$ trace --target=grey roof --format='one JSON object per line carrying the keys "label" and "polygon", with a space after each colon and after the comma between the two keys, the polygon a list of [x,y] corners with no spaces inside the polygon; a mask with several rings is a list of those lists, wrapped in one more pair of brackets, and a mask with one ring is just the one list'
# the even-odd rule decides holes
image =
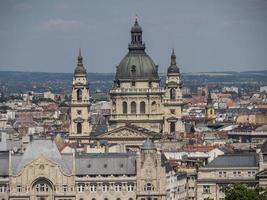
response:
{"label": "grey roof", "polygon": [[0,154],[0,176],[7,176],[9,173],[9,152],[7,151],[1,151]]}
{"label": "grey roof", "polygon": [[11,166],[15,167],[13,173],[16,174],[20,173],[21,170],[28,164],[39,157],[41,155],[42,155],[49,160],[59,165],[63,171],[64,173],[69,175],[71,174],[71,170],[62,157],[54,141],[50,140],[33,140],[28,146],[25,152],[21,157],[20,161],[15,166],[13,162]]}
{"label": "grey roof", "polygon": [[242,167],[256,167],[258,166],[257,157],[256,153],[234,153],[232,154],[227,154],[221,155],[216,158],[211,162],[202,168],[223,168]]}
{"label": "grey roof", "polygon": [[81,154],[77,154],[76,157],[76,175],[135,175],[136,173],[136,168],[135,164],[136,158],[135,154],[129,153],[105,153],[101,154],[91,153],[87,154],[83,153]]}
{"label": "grey roof", "polygon": [[0,151],[4,151],[13,150],[13,151],[15,150],[19,150],[21,147],[21,141],[19,140],[9,140],[8,138],[8,140],[0,142]]}

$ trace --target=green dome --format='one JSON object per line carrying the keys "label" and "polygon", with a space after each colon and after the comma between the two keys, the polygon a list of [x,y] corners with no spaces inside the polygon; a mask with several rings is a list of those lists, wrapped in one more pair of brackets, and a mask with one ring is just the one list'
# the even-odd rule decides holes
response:
{"label": "green dome", "polygon": [[145,45],[142,41],[142,29],[140,25],[138,23],[137,19],[136,19],[134,24],[131,29],[131,42],[128,46],[129,51],[126,56],[122,59],[120,63],[117,67],[116,76],[116,80],[124,80],[128,81],[133,80],[158,81],[159,81],[158,71],[158,67],[148,55],[146,54],[145,49]]}
{"label": "green dome", "polygon": [[116,79],[139,80],[159,80],[158,72],[157,67],[153,61],[145,52],[143,53],[136,53],[136,54],[129,52],[122,60],[118,66],[117,68]]}

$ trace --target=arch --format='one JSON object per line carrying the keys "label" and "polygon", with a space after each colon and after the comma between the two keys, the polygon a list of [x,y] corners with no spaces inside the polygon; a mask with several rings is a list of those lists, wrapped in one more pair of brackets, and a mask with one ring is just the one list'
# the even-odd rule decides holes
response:
{"label": "arch", "polygon": [[136,102],[132,101],[134,102],[131,102],[131,113],[134,114],[136,113]]}
{"label": "arch", "polygon": [[145,113],[146,111],[146,105],[144,101],[143,100],[140,104],[140,113]]}
{"label": "arch", "polygon": [[81,89],[77,89],[77,101],[81,101],[82,99],[82,90]]}
{"label": "arch", "polygon": [[82,132],[82,124],[83,123],[79,122],[77,124],[77,134],[81,134]]}
{"label": "arch", "polygon": [[127,102],[124,101],[122,104],[123,110],[123,114],[127,114],[127,109],[128,111],[127,106]]}
{"label": "arch", "polygon": [[157,109],[157,105],[155,101],[153,101],[151,105],[151,112],[154,113],[155,113]]}
{"label": "arch", "polygon": [[144,191],[154,191],[154,186],[150,183],[146,183],[144,187]]}
{"label": "arch", "polygon": [[170,89],[170,98],[171,100],[175,100],[176,98],[176,92],[175,88],[171,88],[173,89]]}
{"label": "arch", "polygon": [[31,186],[31,190],[32,190],[35,196],[44,195],[44,194],[50,196],[50,199],[53,195],[55,190],[55,187],[53,183],[48,179],[43,177],[40,177],[33,181],[33,182]]}

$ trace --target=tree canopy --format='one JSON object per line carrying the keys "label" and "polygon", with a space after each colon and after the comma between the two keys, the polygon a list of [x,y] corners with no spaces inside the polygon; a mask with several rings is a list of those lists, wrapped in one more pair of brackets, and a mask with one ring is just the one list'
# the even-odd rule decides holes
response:
{"label": "tree canopy", "polygon": [[225,200],[267,200],[267,197],[263,194],[260,193],[260,189],[259,188],[251,189],[244,185],[240,184],[232,184],[234,185],[227,186],[225,189]]}

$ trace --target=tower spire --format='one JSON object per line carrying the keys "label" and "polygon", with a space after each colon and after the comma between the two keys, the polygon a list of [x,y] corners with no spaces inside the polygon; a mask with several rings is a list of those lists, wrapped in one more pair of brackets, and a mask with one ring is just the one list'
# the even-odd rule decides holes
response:
{"label": "tower spire", "polygon": [[172,50],[171,59],[171,65],[176,65],[176,56],[174,51],[174,47]]}
{"label": "tower spire", "polygon": [[83,58],[81,52],[81,48],[79,48],[78,62],[78,65],[82,66],[83,64]]}

